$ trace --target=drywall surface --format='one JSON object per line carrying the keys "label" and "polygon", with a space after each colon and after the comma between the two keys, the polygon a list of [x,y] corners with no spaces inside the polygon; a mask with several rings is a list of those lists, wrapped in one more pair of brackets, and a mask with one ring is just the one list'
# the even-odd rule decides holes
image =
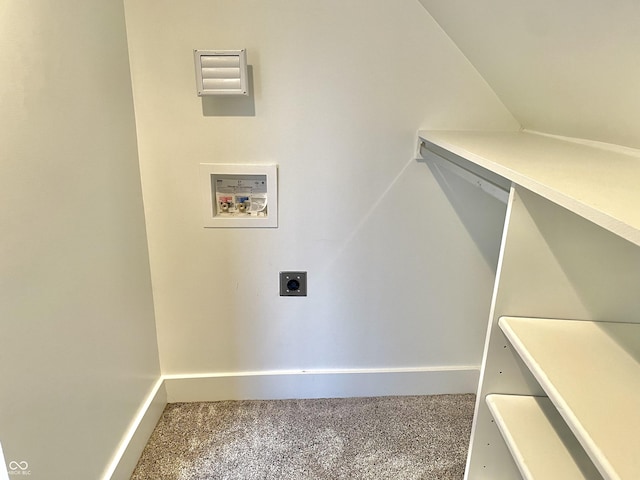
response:
{"label": "drywall surface", "polygon": [[546,0],[534,2],[523,0],[484,0],[480,2],[419,0],[427,9],[487,81],[512,113],[525,128],[566,136],[582,138],[640,148],[640,97],[637,93],[640,74],[640,62],[637,51],[640,43],[640,3],[635,0],[618,0],[614,2],[603,0],[570,0],[561,2]]}
{"label": "drywall surface", "polygon": [[[518,125],[482,79],[416,0],[324,0],[185,0],[127,0],[125,4],[162,373],[170,375],[250,371],[391,368],[479,364],[487,318],[505,206],[455,179],[434,175],[427,165],[414,161],[418,128],[467,129],[518,129]],[[279,165],[279,227],[275,229],[203,229],[197,165],[201,163],[275,163]],[[199,98],[196,94],[193,49],[238,49],[246,47],[252,82],[250,98]],[[308,271],[308,297],[279,297],[278,272],[284,270]]]}
{"label": "drywall surface", "polygon": [[53,2],[38,0],[27,2],[1,2],[0,11],[0,63],[3,72],[0,81],[0,226],[0,438],[11,477],[49,480],[98,479],[106,469],[128,427],[159,375],[159,370],[127,53],[123,6],[110,0]]}

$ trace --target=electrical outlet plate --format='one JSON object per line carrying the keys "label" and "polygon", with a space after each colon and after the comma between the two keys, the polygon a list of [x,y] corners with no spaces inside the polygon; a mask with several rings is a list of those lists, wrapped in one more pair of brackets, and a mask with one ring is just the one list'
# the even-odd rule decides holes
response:
{"label": "electrical outlet plate", "polygon": [[284,272],[280,272],[280,296],[307,296],[307,272],[294,271],[286,271]]}

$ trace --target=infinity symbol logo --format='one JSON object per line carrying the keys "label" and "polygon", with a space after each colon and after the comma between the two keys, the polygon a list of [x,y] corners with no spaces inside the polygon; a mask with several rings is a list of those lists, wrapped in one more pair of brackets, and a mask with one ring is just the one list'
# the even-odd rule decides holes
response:
{"label": "infinity symbol logo", "polygon": [[9,464],[9,469],[12,470],[26,470],[28,469],[28,465],[27,461],[17,462],[12,460]]}

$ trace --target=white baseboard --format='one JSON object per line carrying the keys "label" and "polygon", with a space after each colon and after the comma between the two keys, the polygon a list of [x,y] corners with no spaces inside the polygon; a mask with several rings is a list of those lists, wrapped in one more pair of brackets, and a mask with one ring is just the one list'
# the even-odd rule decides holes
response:
{"label": "white baseboard", "polygon": [[405,395],[428,395],[466,393],[476,393],[479,376],[479,366],[448,366],[399,369],[356,369],[336,370],[235,372],[203,374],[165,375],[160,378],[137,413],[104,475],[102,480],[128,480],[155,426],[167,403],[184,402],[257,399],[329,398]]}
{"label": "white baseboard", "polygon": [[0,444],[0,480],[9,480],[8,472],[7,470],[4,456],[1,443]]}
{"label": "white baseboard", "polygon": [[457,366],[453,367],[431,367],[404,369],[369,369],[286,371],[238,372],[184,375],[164,375],[168,403],[183,402],[258,399],[325,398],[357,397],[399,395],[426,395],[464,393],[476,393],[479,376],[479,366]]}
{"label": "white baseboard", "polygon": [[139,458],[151,435],[167,403],[167,396],[163,378],[161,377],[151,390],[132,421],[109,465],[102,478],[104,480],[129,480]]}

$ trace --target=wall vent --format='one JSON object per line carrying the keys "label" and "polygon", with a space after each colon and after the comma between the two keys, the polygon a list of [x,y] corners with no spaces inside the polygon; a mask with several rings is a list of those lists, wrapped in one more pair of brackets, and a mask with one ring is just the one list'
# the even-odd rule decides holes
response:
{"label": "wall vent", "polygon": [[196,69],[197,91],[198,96],[213,95],[248,95],[247,78],[246,49],[240,50],[194,50],[194,56]]}

